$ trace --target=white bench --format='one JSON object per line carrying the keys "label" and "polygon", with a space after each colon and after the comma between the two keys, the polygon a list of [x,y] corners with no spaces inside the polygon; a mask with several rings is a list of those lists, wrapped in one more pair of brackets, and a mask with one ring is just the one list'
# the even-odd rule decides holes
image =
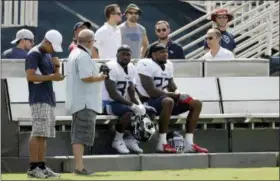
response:
{"label": "white bench", "polygon": [[[275,87],[263,86],[259,86],[263,89],[269,89],[274,88],[276,93],[278,84],[278,94],[279,92],[279,81],[277,85],[275,77],[256,77],[252,78],[248,77],[238,78],[234,77],[230,78],[220,78],[220,83],[221,85],[224,108],[224,114],[221,110],[222,104],[219,93],[219,87],[217,78],[211,77],[207,77],[205,78],[175,78],[175,81],[180,91],[187,93],[203,101],[203,108],[200,117],[202,119],[213,119],[236,118],[244,118],[245,121],[249,118],[259,117],[270,118],[275,118],[279,117],[279,112],[273,111],[269,113],[260,109],[260,111],[246,111],[247,107],[243,105],[248,103],[245,100],[249,99],[247,95],[243,92],[242,85],[236,92],[234,87],[240,85],[249,80],[255,86],[259,85],[266,80],[268,85],[275,84]],[[31,125],[31,115],[28,103],[28,90],[26,78],[8,78],[7,81],[10,100],[11,115],[13,121],[19,121],[19,125]],[[65,97],[65,81],[61,82],[54,82],[54,89],[56,93],[57,102],[56,115],[56,120],[62,124],[67,124],[64,122],[70,122],[72,119],[71,115],[67,114],[64,107]],[[108,124],[111,120],[115,120],[116,116],[104,115],[97,115],[97,122],[100,124]],[[274,97],[265,97],[261,100],[263,101],[267,100],[276,106],[278,101],[278,111],[279,109],[279,96],[278,99]],[[172,116],[172,119],[179,119],[178,123],[183,120],[180,118],[186,118],[187,113],[177,116]],[[230,111],[231,106],[235,104],[239,106],[240,110]],[[235,100],[231,101],[230,97],[234,96],[236,94],[244,95]],[[259,97],[251,97],[250,100],[254,100]],[[262,107],[261,103],[256,105],[257,106]]]}

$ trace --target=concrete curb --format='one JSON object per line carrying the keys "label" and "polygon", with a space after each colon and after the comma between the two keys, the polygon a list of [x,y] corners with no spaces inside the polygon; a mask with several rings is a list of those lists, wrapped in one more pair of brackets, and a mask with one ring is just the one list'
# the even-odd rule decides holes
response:
{"label": "concrete curb", "polygon": [[[242,152],[237,153],[212,153],[208,155],[206,154],[151,154],[129,155],[100,155],[84,156],[84,163],[87,168],[95,172],[112,171],[127,171],[150,170],[168,170],[200,168],[239,168],[270,167],[275,167],[279,165],[280,161],[278,152]],[[28,169],[29,163],[29,159],[25,157],[24,158],[8,157],[2,157],[1,164],[1,170],[3,173],[24,172]],[[73,172],[74,160],[73,156],[61,156],[56,157],[47,157],[47,163],[55,172]]]}

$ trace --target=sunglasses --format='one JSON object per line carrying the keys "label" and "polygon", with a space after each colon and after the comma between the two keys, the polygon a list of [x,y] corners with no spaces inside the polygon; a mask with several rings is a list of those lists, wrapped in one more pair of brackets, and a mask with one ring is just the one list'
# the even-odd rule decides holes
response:
{"label": "sunglasses", "polygon": [[116,12],[111,14],[121,16],[121,13],[120,12]]}
{"label": "sunglasses", "polygon": [[127,12],[128,14],[133,15],[138,15],[140,13],[136,12]]}
{"label": "sunglasses", "polygon": [[161,29],[156,29],[156,30],[159,34],[162,30],[162,32],[166,32],[168,30],[165,28]]}
{"label": "sunglasses", "polygon": [[206,40],[212,40],[214,38],[212,37],[206,37]]}
{"label": "sunglasses", "polygon": [[218,19],[228,19],[228,16],[217,16]]}

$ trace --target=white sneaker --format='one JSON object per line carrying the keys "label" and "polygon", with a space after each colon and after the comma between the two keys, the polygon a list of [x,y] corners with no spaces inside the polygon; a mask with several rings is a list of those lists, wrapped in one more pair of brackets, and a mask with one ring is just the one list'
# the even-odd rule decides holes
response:
{"label": "white sneaker", "polygon": [[56,173],[53,171],[48,167],[45,167],[47,168],[43,170],[43,173],[49,177],[47,178],[54,177],[60,177],[62,176],[58,173]]}
{"label": "white sneaker", "polygon": [[139,143],[136,139],[132,138],[128,138],[130,139],[126,139],[124,140],[126,147],[127,145],[127,148],[134,152],[141,153],[143,153],[143,149],[140,148],[138,144]]}
{"label": "white sneaker", "polygon": [[113,140],[112,145],[112,147],[118,151],[119,153],[124,154],[128,154],[130,152],[126,146],[124,141],[122,140]]}
{"label": "white sneaker", "polygon": [[36,168],[32,170],[28,170],[27,173],[28,176],[34,178],[47,178],[48,177],[44,172],[43,170],[38,167],[36,167]]}

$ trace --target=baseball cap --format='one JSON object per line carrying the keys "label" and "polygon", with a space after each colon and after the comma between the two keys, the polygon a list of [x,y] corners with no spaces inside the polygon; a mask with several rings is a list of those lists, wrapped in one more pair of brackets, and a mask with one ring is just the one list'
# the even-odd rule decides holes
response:
{"label": "baseball cap", "polygon": [[122,45],[118,48],[117,53],[122,52],[120,51],[125,51],[132,52],[131,49],[132,48],[128,45],[124,44],[125,45]]}
{"label": "baseball cap", "polygon": [[75,24],[73,30],[74,28],[74,31],[78,28],[82,26],[83,25],[85,25],[89,30],[92,26],[91,23],[88,21],[84,21],[86,22],[78,22]]}
{"label": "baseball cap", "polygon": [[140,15],[142,13],[143,13],[141,9],[135,4],[132,3],[128,5],[125,11],[126,14],[129,9],[134,9],[138,11]]}
{"label": "baseball cap", "polygon": [[53,30],[49,30],[45,35],[45,39],[46,39],[51,43],[53,48],[55,52],[62,52],[63,50],[61,45],[62,43],[63,38],[61,34],[61,33],[56,30],[52,29]]}
{"label": "baseball cap", "polygon": [[30,30],[26,29],[23,29],[19,30],[16,34],[16,38],[10,43],[12,44],[16,44],[19,40],[24,39],[34,40],[34,36],[32,32]]}

